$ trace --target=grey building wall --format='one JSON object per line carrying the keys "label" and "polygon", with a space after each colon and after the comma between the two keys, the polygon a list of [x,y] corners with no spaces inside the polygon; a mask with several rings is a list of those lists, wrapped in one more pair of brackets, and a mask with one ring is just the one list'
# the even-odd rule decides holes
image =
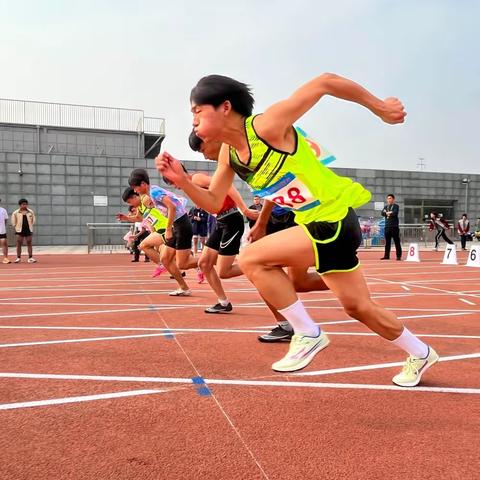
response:
{"label": "grey building wall", "polygon": [[41,127],[0,124],[0,152],[32,153],[59,154],[122,157],[140,157],[143,151],[143,138],[142,134],[103,131],[85,130],[78,131],[51,127]]}
{"label": "grey building wall", "polygon": [[[125,208],[120,198],[131,170],[137,168],[153,167],[153,161],[137,157],[138,151],[143,152],[144,137],[133,133],[73,130],[15,125],[0,125],[0,204],[11,214],[18,206],[18,200],[25,196],[37,217],[37,224],[34,230],[34,244],[39,245],[75,245],[86,244],[86,223],[115,223],[115,214]],[[101,207],[93,205],[93,195],[108,196],[108,207]],[[149,168],[153,178],[158,176],[154,169]]]}
{"label": "grey building wall", "polygon": [[[358,215],[369,217],[381,217],[381,212],[375,209],[375,202],[384,202],[387,194],[392,193],[396,196],[396,200],[400,207],[400,221],[405,222],[405,205],[408,200],[430,200],[451,201],[454,208],[453,218],[448,220],[457,220],[466,210],[471,220],[480,216],[480,175],[465,174],[386,170],[343,168],[331,168],[339,175],[348,177],[357,181],[367,188],[372,194],[372,201],[357,210]],[[184,164],[189,171],[197,171],[213,172],[215,168],[215,162],[203,161],[198,162],[188,161]],[[236,176],[235,184],[248,204],[252,203],[252,195],[247,185]],[[467,178],[471,181],[468,186],[468,209],[466,205],[466,187],[462,182],[462,178]]]}
{"label": "grey building wall", "polygon": [[[0,192],[1,204],[10,214],[16,209],[19,198],[26,197],[38,217],[34,241],[36,245],[73,245],[86,244],[86,223],[115,223],[115,213],[126,209],[121,200],[121,194],[126,186],[128,176],[133,168],[148,168],[153,183],[162,183],[151,159],[137,158],[139,135],[112,132],[48,129],[22,126],[0,125]],[[437,199],[450,200],[454,203],[454,215],[457,219],[465,209],[465,187],[462,183],[462,178],[469,177],[469,215],[472,219],[480,215],[480,175],[473,175],[357,169],[334,169],[337,173],[357,180],[372,192],[372,202],[358,210],[359,215],[379,217],[380,212],[374,209],[374,201],[383,202],[386,194],[391,192],[395,194],[401,207],[399,216],[404,219],[404,204],[407,199]],[[184,161],[186,168],[190,171],[215,172],[216,162],[201,161]],[[247,204],[251,204],[252,196],[246,184],[237,178],[235,183]],[[93,206],[93,195],[108,195],[108,207]],[[143,138],[140,138],[140,152],[144,151]]]}

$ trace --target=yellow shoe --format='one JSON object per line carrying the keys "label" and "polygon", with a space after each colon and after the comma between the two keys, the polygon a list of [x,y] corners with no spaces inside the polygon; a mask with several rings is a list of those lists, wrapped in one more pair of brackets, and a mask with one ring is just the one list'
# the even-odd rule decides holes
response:
{"label": "yellow shoe", "polygon": [[287,355],[282,359],[276,362],[272,366],[273,370],[281,372],[293,372],[304,368],[311,362],[316,354],[326,347],[327,347],[330,342],[326,334],[322,332],[316,337],[303,336],[297,335],[293,335]]}
{"label": "yellow shoe", "polygon": [[433,348],[429,347],[429,352],[426,358],[418,358],[411,356],[408,357],[402,371],[392,379],[393,383],[400,386],[407,387],[412,387],[418,385],[424,372],[438,361],[439,357]]}
{"label": "yellow shoe", "polygon": [[12,262],[6,257],[5,257],[2,262],[4,264],[9,264]]}

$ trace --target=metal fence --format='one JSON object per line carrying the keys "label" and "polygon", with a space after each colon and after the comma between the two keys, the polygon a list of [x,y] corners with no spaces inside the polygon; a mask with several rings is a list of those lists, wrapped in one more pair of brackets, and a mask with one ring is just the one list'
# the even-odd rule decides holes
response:
{"label": "metal fence", "polygon": [[[96,252],[111,253],[125,250],[125,243],[123,239],[131,224],[125,223],[87,223],[88,253]],[[417,224],[400,224],[400,236],[402,244],[417,243],[422,246],[427,247],[434,245],[435,231],[430,231],[427,225]],[[363,233],[363,237],[362,248],[368,248],[384,246],[385,243],[383,230],[373,230]],[[456,241],[456,232],[453,227],[445,231],[451,240]]]}
{"label": "metal fence", "polygon": [[[436,231],[430,231],[428,225],[420,224],[399,224],[401,244],[417,243],[425,247],[434,246],[435,238]],[[384,246],[385,242],[383,229],[372,229],[370,234],[369,232],[363,234],[363,239],[362,246],[365,248],[370,248],[376,246]],[[446,232],[447,236],[454,241],[456,240],[456,230],[451,226]]]}
{"label": "metal fence", "polygon": [[165,134],[165,119],[150,117],[144,117],[144,112],[140,110],[70,104],[66,104],[5,99],[0,99],[0,123],[34,125],[55,127],[89,129],[134,132],[144,132],[154,134]]}
{"label": "metal fence", "polygon": [[88,253],[116,253],[124,251],[126,252],[126,247],[123,238],[130,228],[131,224],[123,223],[87,223],[87,249]]}

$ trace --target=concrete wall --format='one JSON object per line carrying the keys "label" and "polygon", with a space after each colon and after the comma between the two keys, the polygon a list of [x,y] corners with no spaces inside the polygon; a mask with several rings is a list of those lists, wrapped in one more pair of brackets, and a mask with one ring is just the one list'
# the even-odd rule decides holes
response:
{"label": "concrete wall", "polygon": [[130,133],[121,133],[87,130],[78,131],[58,128],[5,125],[0,125],[0,151],[4,152],[82,155],[124,157],[138,157],[143,151],[143,136]]}
{"label": "concrete wall", "polygon": [[[21,197],[25,197],[36,214],[37,222],[34,232],[34,244],[39,245],[77,245],[86,244],[86,223],[98,222],[103,223],[115,222],[115,213],[126,209],[121,200],[121,196],[132,168],[152,167],[153,161],[135,158],[99,157],[72,155],[23,154],[8,152],[0,152],[0,203],[10,214],[18,207],[17,202]],[[108,207],[93,206],[93,195],[108,196]],[[148,168],[154,180],[158,175],[154,169]],[[23,175],[17,174],[20,161]]]}
{"label": "concrete wall", "polygon": [[[358,215],[370,217],[379,217],[381,212],[374,209],[375,202],[384,202],[386,194],[393,193],[400,206],[400,221],[404,222],[404,206],[407,199],[421,199],[425,200],[436,199],[445,201],[450,199],[454,206],[454,216],[457,220],[466,209],[465,200],[466,187],[461,180],[466,177],[470,179],[468,190],[468,207],[467,212],[471,221],[480,215],[480,175],[407,171],[396,171],[367,169],[331,168],[339,175],[349,177],[359,182],[372,193],[372,201],[357,211]],[[212,173],[215,169],[215,162],[204,161],[200,162],[188,162],[184,164],[189,171],[198,170]],[[251,192],[245,183],[236,178],[235,183],[246,202],[250,204],[252,200]]]}
{"label": "concrete wall", "polygon": [[[36,127],[29,127],[0,125],[0,192],[1,204],[11,215],[21,197],[26,197],[36,213],[38,221],[34,241],[36,245],[73,245],[86,244],[86,223],[114,223],[116,212],[126,209],[120,198],[132,168],[148,168],[152,182],[162,184],[151,160],[137,158],[137,135],[111,132],[81,131],[71,131],[56,129],[42,130],[39,138]],[[386,194],[391,192],[395,194],[401,207],[400,216],[403,222],[403,205],[407,198],[453,200],[455,207],[455,219],[465,210],[465,188],[461,178],[470,177],[468,214],[472,220],[480,215],[480,175],[471,175],[355,169],[335,169],[337,173],[356,179],[373,193],[372,202],[358,211],[359,215],[378,217],[380,212],[374,210],[374,201],[383,202]],[[203,162],[184,161],[186,168],[190,171],[215,172],[216,162]],[[246,184],[237,178],[235,182],[248,206],[252,201],[252,195]],[[108,207],[93,206],[93,195],[108,195]],[[50,154],[46,153],[53,144],[54,148]],[[18,173],[21,168],[23,175]],[[143,138],[141,149],[143,153]]]}

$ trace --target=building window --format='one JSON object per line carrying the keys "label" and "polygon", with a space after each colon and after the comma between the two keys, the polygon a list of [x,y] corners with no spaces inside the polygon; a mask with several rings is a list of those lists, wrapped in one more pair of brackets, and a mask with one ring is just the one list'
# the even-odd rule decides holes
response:
{"label": "building window", "polygon": [[415,224],[424,223],[431,212],[436,212],[443,215],[443,218],[451,222],[454,218],[454,200],[436,199],[405,199],[404,204],[404,222],[408,224]]}

